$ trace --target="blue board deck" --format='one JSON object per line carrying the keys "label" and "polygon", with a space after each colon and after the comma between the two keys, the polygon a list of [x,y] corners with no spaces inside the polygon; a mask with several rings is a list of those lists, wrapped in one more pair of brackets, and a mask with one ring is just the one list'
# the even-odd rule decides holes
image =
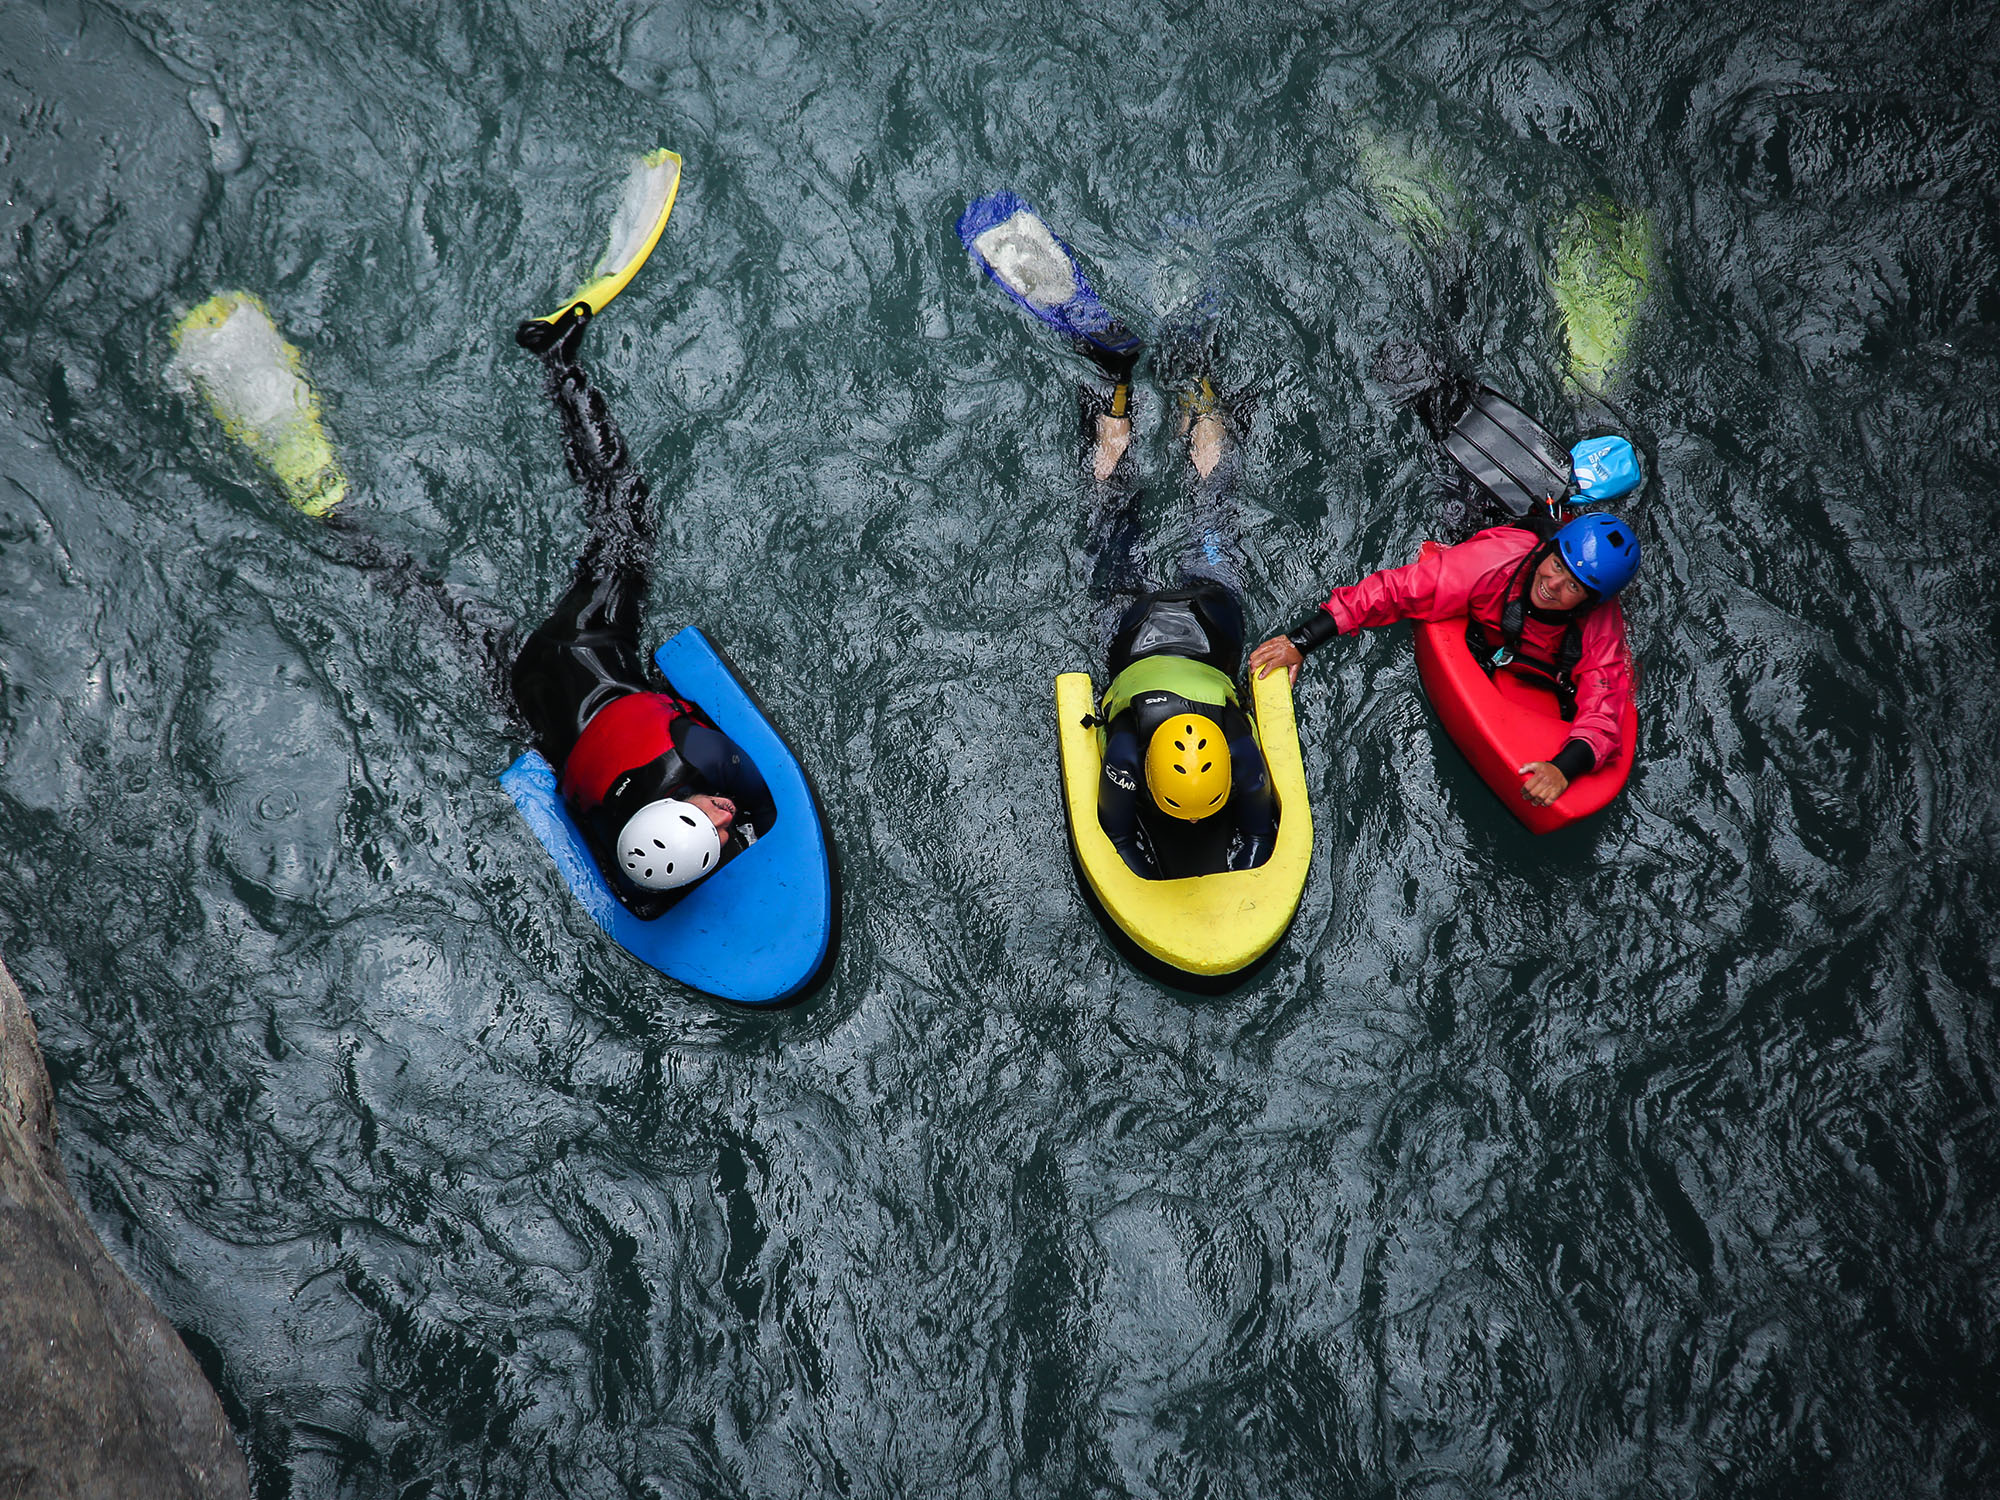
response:
{"label": "blue board deck", "polygon": [[623,906],[611,891],[559,795],[555,772],[537,752],[524,753],[499,780],[556,864],[565,883],[601,928],[632,955],[668,976],[705,993],[743,1005],[774,1005],[791,998],[812,982],[829,958],[835,930],[835,895],[829,844],[818,808],[799,762],[726,663],[698,629],[687,626],[660,647],[654,660],[678,693],[699,705],[719,729],[743,748],[764,778],[777,808],[773,827],[660,917],[643,922]]}

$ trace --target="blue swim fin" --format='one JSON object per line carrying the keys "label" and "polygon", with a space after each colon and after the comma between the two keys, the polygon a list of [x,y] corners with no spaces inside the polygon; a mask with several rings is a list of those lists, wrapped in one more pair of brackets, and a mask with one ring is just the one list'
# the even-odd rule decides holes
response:
{"label": "blue swim fin", "polygon": [[958,235],[975,262],[1014,301],[1040,321],[1079,342],[1080,350],[1110,368],[1121,366],[1128,370],[1143,348],[1141,341],[1103,305],[1069,249],[1024,199],[1004,189],[972,202],[957,223]]}

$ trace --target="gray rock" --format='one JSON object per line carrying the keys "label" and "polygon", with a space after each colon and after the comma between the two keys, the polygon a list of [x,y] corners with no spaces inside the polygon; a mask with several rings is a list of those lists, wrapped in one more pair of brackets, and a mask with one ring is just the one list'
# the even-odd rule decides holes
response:
{"label": "gray rock", "polygon": [[0,963],[0,1414],[0,1495],[10,1500],[249,1500],[248,1474],[217,1397],[193,1356],[142,1290],[111,1259],[73,1200],[55,1144],[54,1100],[32,1017],[17,986]]}

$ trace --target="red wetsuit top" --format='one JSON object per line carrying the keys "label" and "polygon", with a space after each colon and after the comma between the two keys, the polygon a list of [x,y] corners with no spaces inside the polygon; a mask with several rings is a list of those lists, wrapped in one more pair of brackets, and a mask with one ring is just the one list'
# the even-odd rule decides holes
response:
{"label": "red wetsuit top", "polygon": [[680,701],[663,693],[639,692],[616,698],[591,717],[562,767],[561,792],[577,815],[588,813],[602,802],[613,782],[624,773],[646,765],[673,749],[672,727],[688,711]]}
{"label": "red wetsuit top", "polygon": [[[1342,633],[1405,620],[1437,621],[1470,614],[1498,641],[1509,588],[1528,553],[1541,544],[1532,531],[1505,524],[1482,531],[1460,545],[1439,550],[1407,566],[1379,571],[1352,585],[1334,589],[1324,606]],[[1589,747],[1596,766],[1608,763],[1621,747],[1621,717],[1632,692],[1632,674],[1619,602],[1614,598],[1590,608],[1581,618],[1581,658],[1571,674],[1576,687],[1576,715],[1570,726],[1570,739]],[[1521,654],[1552,662],[1561,646],[1567,625],[1527,615],[1522,625]]]}

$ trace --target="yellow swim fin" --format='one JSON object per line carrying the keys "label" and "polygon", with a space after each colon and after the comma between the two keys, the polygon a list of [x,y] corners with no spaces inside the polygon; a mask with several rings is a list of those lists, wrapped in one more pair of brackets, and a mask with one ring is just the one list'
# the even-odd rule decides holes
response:
{"label": "yellow swim fin", "polygon": [[553,313],[530,321],[552,324],[580,302],[588,306],[593,315],[601,312],[626,286],[651,255],[671,215],[681,178],[682,158],[676,153],[661,147],[639,159],[625,185],[624,194],[612,226],[608,246],[589,279]]}
{"label": "yellow swim fin", "polygon": [[275,474],[291,504],[308,516],[324,516],[346,496],[347,483],[322,422],[319,398],[302,374],[298,349],[281,336],[266,306],[253,293],[220,292],[184,315],[171,330],[176,352],[168,367],[170,376],[183,387],[199,391],[230,437],[242,443]]}

